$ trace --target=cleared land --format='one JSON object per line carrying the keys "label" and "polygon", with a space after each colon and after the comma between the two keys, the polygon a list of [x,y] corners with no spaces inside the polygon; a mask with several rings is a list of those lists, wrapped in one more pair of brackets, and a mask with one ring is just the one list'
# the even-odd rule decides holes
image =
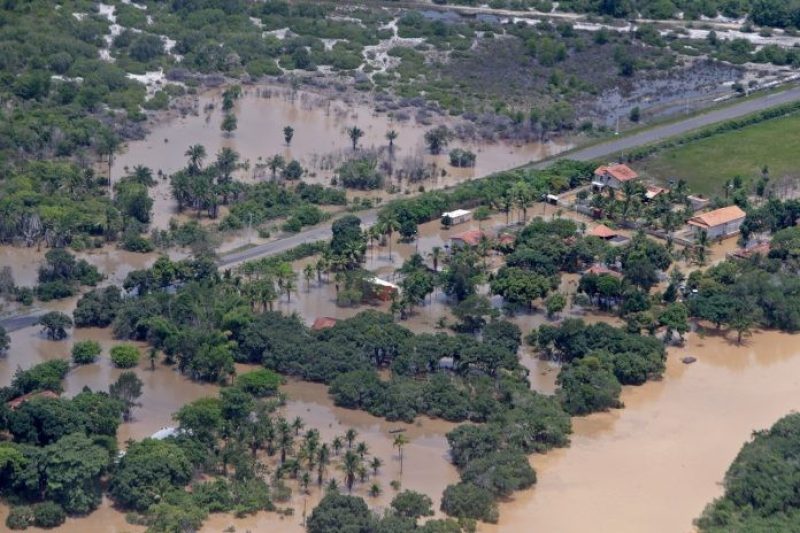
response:
{"label": "cleared land", "polygon": [[772,180],[787,177],[800,177],[800,113],[790,116],[766,121],[740,130],[727,132],[683,146],[663,151],[634,165],[637,170],[651,177],[666,183],[671,179],[685,179],[692,191],[711,196],[722,194],[725,182],[738,175],[748,180],[761,176],[763,166],[767,166]]}

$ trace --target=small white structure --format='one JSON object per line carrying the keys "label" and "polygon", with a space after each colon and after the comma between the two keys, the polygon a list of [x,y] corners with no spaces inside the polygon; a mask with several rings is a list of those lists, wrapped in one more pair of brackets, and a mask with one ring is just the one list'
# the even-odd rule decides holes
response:
{"label": "small white structure", "polygon": [[178,433],[178,429],[175,427],[164,427],[152,434],[150,438],[156,440],[163,440],[169,437],[176,436]]}
{"label": "small white structure", "polygon": [[442,214],[442,219],[449,218],[451,225],[461,224],[468,221],[472,219],[472,211],[462,209],[458,209],[450,212],[446,212]]}
{"label": "small white structure", "polygon": [[391,301],[393,294],[399,294],[401,289],[398,285],[395,284],[377,277],[373,277],[366,280],[367,283],[371,285],[375,292],[375,296],[382,301]]}
{"label": "small white structure", "polygon": [[627,165],[621,164],[613,164],[615,165],[601,166],[595,170],[592,185],[595,189],[601,189],[608,187],[615,189],[621,189],[624,183],[638,179],[639,175]]}
{"label": "small white structure", "polygon": [[710,239],[724,238],[739,233],[741,224],[745,221],[746,213],[736,205],[732,205],[692,217],[687,223],[693,228],[696,237],[703,233]]}

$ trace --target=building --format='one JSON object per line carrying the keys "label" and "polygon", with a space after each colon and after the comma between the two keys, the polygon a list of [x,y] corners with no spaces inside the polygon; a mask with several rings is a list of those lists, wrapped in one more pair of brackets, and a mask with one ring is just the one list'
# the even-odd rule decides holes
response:
{"label": "building", "polygon": [[316,331],[331,328],[336,325],[338,319],[331,317],[317,317],[310,328]]}
{"label": "building", "polygon": [[375,277],[365,280],[370,286],[373,292],[374,297],[382,301],[390,301],[394,294],[399,294],[400,290],[399,286],[388,281]]}
{"label": "building", "polygon": [[627,165],[621,164],[613,164],[615,165],[601,166],[594,171],[594,179],[591,185],[596,189],[601,189],[608,187],[615,189],[621,189],[624,183],[638,179],[639,175]]}
{"label": "building", "polygon": [[692,210],[696,212],[705,208],[710,204],[710,200],[701,196],[688,195],[687,198],[689,200]]}
{"label": "building", "polygon": [[668,189],[654,185],[647,185],[646,188],[644,197],[645,201],[651,201],[661,194],[665,194],[669,193],[669,189]]}
{"label": "building", "polygon": [[599,224],[587,232],[587,236],[592,236],[597,237],[604,240],[609,240],[613,239],[619,235],[618,233],[603,224]]}
{"label": "building", "polygon": [[584,275],[590,274],[599,276],[602,275],[609,275],[618,279],[622,279],[623,275],[616,271],[612,270],[605,266],[600,264],[596,264],[584,271]]}
{"label": "building", "polygon": [[450,225],[455,225],[463,223],[468,221],[472,219],[472,211],[462,209],[458,209],[453,211],[447,212],[442,213],[442,221],[449,218],[450,222]]}
{"label": "building", "polygon": [[481,230],[476,229],[474,230],[470,230],[454,236],[450,238],[451,247],[454,249],[458,247],[469,246],[477,246],[483,238],[487,237],[487,234]]}
{"label": "building", "polygon": [[16,410],[20,406],[27,401],[31,399],[40,397],[45,398],[55,399],[60,398],[58,394],[52,391],[48,390],[39,391],[28,393],[8,401],[6,405],[12,410]]}
{"label": "building", "polygon": [[692,217],[688,222],[697,237],[702,232],[710,239],[724,238],[738,233],[741,225],[746,217],[746,213],[736,205],[732,205]]}

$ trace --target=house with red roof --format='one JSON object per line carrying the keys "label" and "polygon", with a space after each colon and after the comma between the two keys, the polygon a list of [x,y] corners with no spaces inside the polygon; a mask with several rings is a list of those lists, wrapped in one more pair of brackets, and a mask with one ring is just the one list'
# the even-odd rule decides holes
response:
{"label": "house with red roof", "polygon": [[467,246],[473,247],[478,245],[484,237],[489,237],[486,233],[478,229],[474,229],[454,236],[450,238],[450,243],[452,248]]}
{"label": "house with red roof", "polygon": [[746,214],[741,208],[735,205],[731,205],[692,217],[688,222],[689,226],[694,230],[695,238],[704,232],[709,239],[725,238],[739,233],[740,227],[745,220]]}
{"label": "house with red roof", "polygon": [[594,173],[594,178],[592,182],[593,188],[600,189],[607,187],[614,189],[621,189],[625,183],[638,179],[639,175],[632,169],[626,165],[622,164],[614,164],[601,166],[596,169]]}
{"label": "house with red roof", "polygon": [[609,240],[613,239],[619,235],[619,234],[610,228],[602,224],[599,224],[587,232],[587,236],[592,236],[597,237],[604,240]]}
{"label": "house with red roof", "polygon": [[310,328],[316,331],[331,328],[335,326],[337,322],[337,319],[332,317],[317,317]]}

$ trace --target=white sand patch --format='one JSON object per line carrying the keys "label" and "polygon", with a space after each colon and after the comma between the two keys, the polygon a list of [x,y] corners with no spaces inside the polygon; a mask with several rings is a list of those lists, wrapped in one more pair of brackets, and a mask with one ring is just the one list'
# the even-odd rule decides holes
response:
{"label": "white sand patch", "polygon": [[284,28],[263,32],[263,36],[269,35],[273,36],[280,40],[284,40],[290,32],[290,29],[288,28]]}
{"label": "white sand patch", "polygon": [[263,23],[261,20],[261,19],[254,17],[249,17],[249,19],[255,26],[259,28],[263,28]]}
{"label": "white sand patch", "polygon": [[123,4],[125,4],[141,10],[146,10],[148,6],[144,6],[136,3],[131,0],[121,0]]}

